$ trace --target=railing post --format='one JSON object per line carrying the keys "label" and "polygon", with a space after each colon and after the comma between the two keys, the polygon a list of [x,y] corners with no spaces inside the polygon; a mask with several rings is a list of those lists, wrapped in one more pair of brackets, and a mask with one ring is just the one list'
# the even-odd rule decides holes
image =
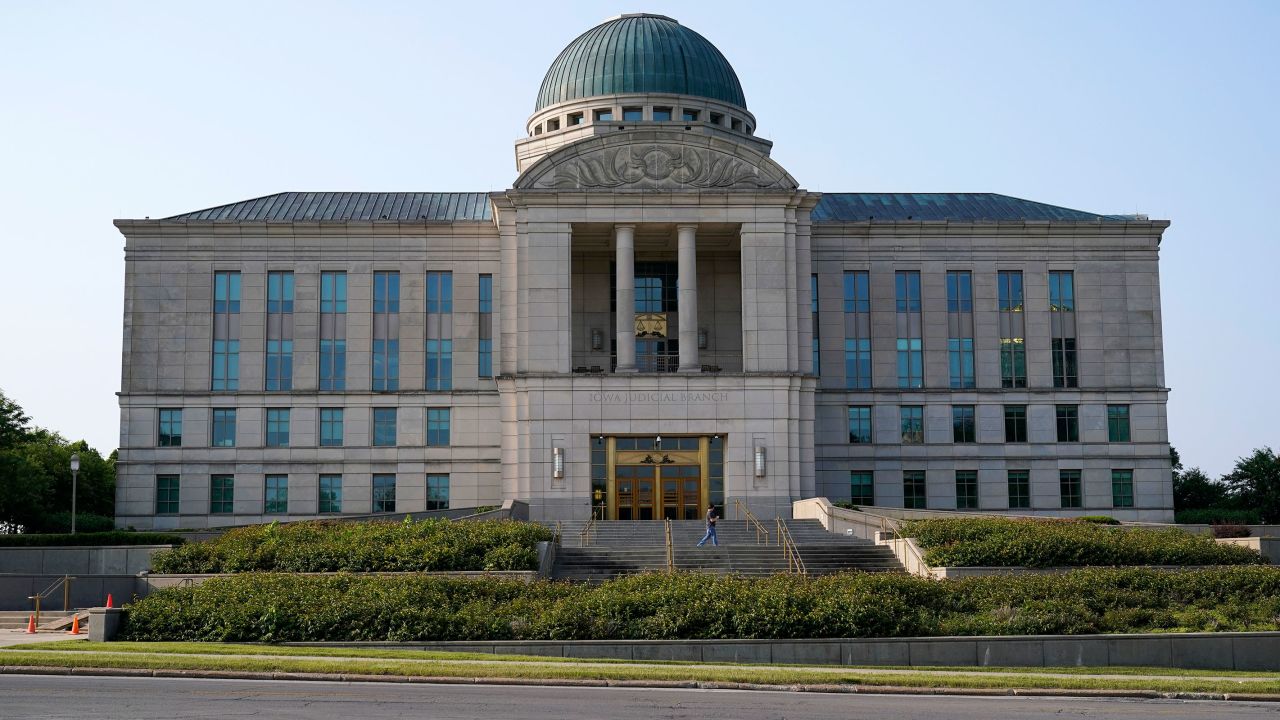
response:
{"label": "railing post", "polygon": [[63,611],[66,612],[69,608],[69,599],[70,577],[64,574],[63,583]]}

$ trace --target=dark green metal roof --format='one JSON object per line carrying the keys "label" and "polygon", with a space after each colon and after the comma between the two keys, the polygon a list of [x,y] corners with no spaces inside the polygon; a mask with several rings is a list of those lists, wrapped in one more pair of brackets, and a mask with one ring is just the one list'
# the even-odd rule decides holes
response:
{"label": "dark green metal roof", "polygon": [[638,14],[611,19],[583,33],[562,51],[544,76],[535,110],[566,101],[612,94],[647,93],[681,94],[710,98],[746,108],[745,97],[736,73],[718,49],[700,34],[665,16]]}
{"label": "dark green metal roof", "polygon": [[170,221],[306,222],[311,221],[370,221],[437,222],[492,221],[491,207],[487,193],[449,192],[285,192],[163,218]]}
{"label": "dark green metal roof", "polygon": [[811,215],[814,223],[835,222],[955,221],[961,222],[1010,221],[1122,222],[1139,220],[1138,216],[1122,215],[1102,215],[991,193],[824,193]]}

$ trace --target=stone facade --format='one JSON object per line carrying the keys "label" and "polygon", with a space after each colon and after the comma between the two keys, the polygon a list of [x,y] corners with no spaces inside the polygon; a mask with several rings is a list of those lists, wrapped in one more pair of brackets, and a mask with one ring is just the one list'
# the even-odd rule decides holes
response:
{"label": "stone facade", "polygon": [[[1107,514],[1127,519],[1169,521],[1172,507],[1160,322],[1158,246],[1167,222],[1083,213],[994,196],[1012,210],[1002,216],[956,207],[935,218],[909,209],[925,199],[883,195],[874,213],[834,212],[772,160],[747,109],[680,93],[647,91],[573,100],[537,110],[516,150],[519,176],[508,191],[478,194],[288,193],[158,220],[118,220],[127,245],[117,523],[142,528],[239,524],[340,514],[399,513],[527,501],[533,518],[638,517],[677,512],[624,479],[627,462],[661,496],[664,478],[682,477],[700,504],[742,502],[762,516],[789,515],[791,501],[814,496],[851,497],[851,472],[872,472],[875,505],[904,505],[904,471],[924,472],[924,495],[911,500],[939,510],[961,506],[1050,515]],[[1025,295],[1015,320],[1025,344],[1025,387],[1004,387],[998,281],[1001,271],[1019,271]],[[221,387],[214,373],[217,315],[231,298],[217,296],[217,273],[238,273],[235,388]],[[342,387],[324,386],[325,353],[323,273],[344,273]],[[289,380],[282,387],[267,315],[283,308],[268,292],[270,273],[291,273]],[[950,341],[962,331],[972,344],[973,386],[952,387]],[[870,381],[863,388],[846,377],[846,339],[868,338]],[[919,341],[922,381],[901,386],[898,342],[904,333]],[[1051,351],[1064,333],[1075,342],[1073,383],[1055,382]],[[920,309],[911,318],[897,312],[899,272],[918,273]],[[1050,273],[1072,273],[1071,317],[1049,309]],[[972,308],[962,315],[949,312],[948,273],[968,273]],[[845,312],[846,273],[867,273],[866,313]],[[374,383],[387,370],[378,349],[387,336],[398,341],[398,382],[388,390]],[[850,442],[849,407],[870,407],[871,442]],[[903,443],[901,407],[921,408],[922,442]],[[1026,406],[1026,438],[1006,438],[1005,406]],[[389,320],[376,282],[396,272],[399,308]],[[1058,441],[1058,407],[1077,408],[1078,439]],[[974,408],[974,437],[956,442],[954,406]],[[1027,471],[1029,501],[1011,508],[1009,471]],[[1108,434],[1108,405],[1127,408],[1124,440]],[[322,413],[342,410],[341,437],[322,440]],[[375,502],[374,476],[394,478],[394,503]],[[234,439],[214,431],[214,414],[235,409]],[[1067,502],[1062,472],[1079,472],[1078,501]],[[340,477],[340,503],[320,491],[320,477]],[[957,472],[976,483],[976,497],[957,495]],[[392,443],[375,426],[392,408],[395,416]],[[1113,481],[1115,470],[1131,480],[1132,504]],[[428,287],[436,273],[447,273],[448,291]],[[280,410],[288,410],[287,443],[280,444]],[[446,339],[448,369],[431,353]],[[687,463],[685,476],[659,465]],[[620,119],[632,107],[641,119]]]}

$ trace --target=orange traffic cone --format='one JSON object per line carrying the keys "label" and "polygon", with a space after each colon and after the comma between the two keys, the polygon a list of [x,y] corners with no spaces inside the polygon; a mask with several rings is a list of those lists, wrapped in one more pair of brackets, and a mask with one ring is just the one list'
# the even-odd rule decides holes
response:
{"label": "orange traffic cone", "polygon": [[81,634],[80,627],[79,616],[74,614],[73,618],[73,622],[71,628],[67,634],[76,635]]}
{"label": "orange traffic cone", "polygon": [[112,595],[113,594],[109,593],[107,598],[105,608],[113,608],[113,600]]}
{"label": "orange traffic cone", "polygon": [[28,625],[26,630],[26,634],[36,634],[36,627],[34,617],[33,615],[29,615],[29,620]]}

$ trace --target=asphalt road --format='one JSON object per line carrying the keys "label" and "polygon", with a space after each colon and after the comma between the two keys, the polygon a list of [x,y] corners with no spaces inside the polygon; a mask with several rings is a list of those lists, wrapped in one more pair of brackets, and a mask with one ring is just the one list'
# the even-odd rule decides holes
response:
{"label": "asphalt road", "polygon": [[315,720],[362,720],[366,718],[415,718],[421,720],[592,720],[611,719],[784,720],[900,720],[917,719],[970,720],[1090,718],[1158,720],[1220,718],[1280,718],[1280,704],[1223,702],[1127,700],[1055,698],[990,698],[854,695],[745,691],[392,684],[49,676],[0,676],[0,719],[128,720],[255,717]]}

